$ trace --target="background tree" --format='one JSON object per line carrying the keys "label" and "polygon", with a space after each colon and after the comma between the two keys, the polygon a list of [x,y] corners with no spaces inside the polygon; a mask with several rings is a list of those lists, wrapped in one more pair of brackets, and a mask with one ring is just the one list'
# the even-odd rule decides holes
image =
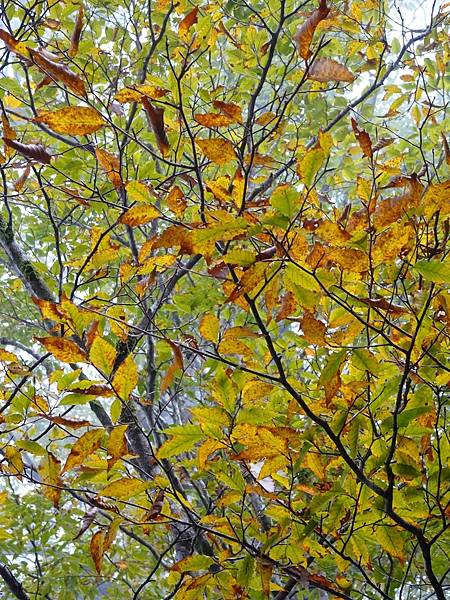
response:
{"label": "background tree", "polygon": [[4,0],[1,4],[2,207],[0,220],[1,336],[1,438],[0,573],[6,598],[262,599],[267,598],[445,598],[450,587],[448,547],[449,493],[448,382],[449,265],[448,94],[448,6],[429,2],[425,23],[416,19],[410,2],[354,1],[229,0],[210,3],[134,0],[77,2]]}

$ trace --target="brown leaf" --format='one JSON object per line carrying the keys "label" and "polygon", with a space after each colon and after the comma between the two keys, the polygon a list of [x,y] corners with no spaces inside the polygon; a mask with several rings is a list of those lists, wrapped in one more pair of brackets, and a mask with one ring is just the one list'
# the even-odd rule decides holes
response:
{"label": "brown leaf", "polygon": [[157,145],[162,155],[164,156],[168,153],[170,146],[164,127],[164,108],[154,107],[145,96],[141,100],[142,105],[146,113],[150,125],[155,135]]}
{"label": "brown leaf", "polygon": [[371,158],[373,154],[372,144],[370,136],[365,130],[359,128],[357,123],[355,119],[351,117],[351,122],[354,134],[360,146],[363,153],[366,157]]}
{"label": "brown leaf", "polygon": [[314,10],[303,24],[299,26],[294,37],[298,51],[301,57],[306,60],[311,56],[310,45],[313,39],[314,33],[318,24],[327,17],[330,11],[326,4],[326,0],[320,0],[319,7],[315,10]]}
{"label": "brown leaf", "polygon": [[448,142],[444,133],[441,133],[441,135],[443,140],[445,159],[447,164],[450,165],[450,148]]}
{"label": "brown leaf", "polygon": [[92,425],[89,421],[85,420],[78,421],[76,420],[67,419],[63,417],[57,416],[52,416],[41,413],[40,412],[37,416],[45,419],[58,425],[60,425],[74,429],[77,429],[92,426]]}
{"label": "brown leaf", "polygon": [[9,50],[18,55],[29,59],[29,50],[24,43],[17,40],[13,37],[6,31],[0,28],[0,38],[5,44],[8,49]]}
{"label": "brown leaf", "polygon": [[243,119],[242,118],[242,111],[240,106],[234,103],[229,102],[225,102],[217,100],[213,100],[213,107],[220,111],[223,115],[231,119],[237,123],[242,123]]}
{"label": "brown leaf", "polygon": [[356,77],[343,65],[331,59],[325,58],[316,58],[314,61],[308,72],[308,78],[315,81],[322,82],[327,82],[331,81],[352,83]]}
{"label": "brown leaf", "polygon": [[84,97],[86,96],[85,84],[81,77],[66,66],[49,59],[50,58],[45,57],[41,51],[30,50],[30,53],[35,64],[43,73],[52,78],[53,81],[60,82],[64,84],[77,95]]}
{"label": "brown leaf", "polygon": [[22,155],[28,159],[33,160],[42,164],[50,164],[52,156],[50,155],[42,144],[24,144],[15,140],[3,138],[5,145],[15,150]]}
{"label": "brown leaf", "polygon": [[81,4],[78,11],[74,29],[72,33],[71,39],[71,43],[70,48],[68,52],[69,56],[73,57],[78,53],[79,43],[83,26],[84,9],[82,4]]}
{"label": "brown leaf", "polygon": [[159,515],[161,511],[163,506],[164,496],[164,490],[160,490],[152,504],[151,508],[148,510],[145,516],[145,520],[152,520]]}
{"label": "brown leaf", "polygon": [[99,163],[106,173],[107,176],[113,184],[116,189],[120,189],[123,185],[123,181],[120,172],[120,162],[118,158],[112,154],[105,150],[100,149],[96,149],[95,152],[96,157]]}
{"label": "brown leaf", "polygon": [[73,538],[73,542],[74,541],[81,537],[84,532],[88,529],[93,522],[95,518],[97,511],[93,510],[91,511],[86,512],[82,520],[82,525],[79,531],[75,537]]}

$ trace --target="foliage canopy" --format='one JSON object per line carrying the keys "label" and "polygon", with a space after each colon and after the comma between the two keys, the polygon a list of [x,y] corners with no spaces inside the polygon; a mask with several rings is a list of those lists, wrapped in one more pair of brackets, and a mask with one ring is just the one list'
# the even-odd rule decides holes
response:
{"label": "foliage canopy", "polygon": [[0,242],[1,314],[0,344],[1,416],[0,572],[7,598],[125,598],[166,599],[445,598],[448,580],[449,463],[448,412],[450,299],[449,226],[450,198],[448,128],[448,7],[434,3],[426,24],[408,26],[412,12],[408,2],[354,1],[233,0],[199,3],[195,0],[93,0],[83,5],[73,0],[3,0],[1,7],[0,93],[2,125]]}

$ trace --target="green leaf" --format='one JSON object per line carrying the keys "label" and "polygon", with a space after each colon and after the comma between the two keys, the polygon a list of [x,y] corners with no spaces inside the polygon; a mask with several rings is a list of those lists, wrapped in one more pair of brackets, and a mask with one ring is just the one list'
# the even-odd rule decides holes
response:
{"label": "green leaf", "polygon": [[416,262],[413,268],[428,281],[436,283],[450,283],[450,261],[442,262],[435,260],[427,260],[423,259]]}

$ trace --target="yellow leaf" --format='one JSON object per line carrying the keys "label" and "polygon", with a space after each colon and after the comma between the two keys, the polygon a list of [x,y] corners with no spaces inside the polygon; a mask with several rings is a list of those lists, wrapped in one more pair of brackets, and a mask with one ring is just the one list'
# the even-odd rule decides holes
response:
{"label": "yellow leaf", "polygon": [[99,492],[99,495],[106,496],[121,500],[126,500],[143,492],[149,487],[150,483],[136,478],[129,478],[125,477],[117,480],[109,484]]}
{"label": "yellow leaf", "polygon": [[148,203],[150,199],[150,195],[148,187],[143,183],[139,181],[131,181],[126,184],[126,188],[129,199],[137,202]]}
{"label": "yellow leaf", "polygon": [[10,471],[9,472],[14,475],[21,479],[24,472],[24,464],[22,458],[21,453],[15,446],[8,445],[3,448],[3,452],[6,459],[8,463]]}
{"label": "yellow leaf", "polygon": [[19,361],[18,357],[14,354],[10,352],[3,349],[0,349],[0,361],[9,362],[17,362]]}
{"label": "yellow leaf", "polygon": [[72,135],[84,135],[94,133],[106,124],[106,122],[100,113],[95,109],[91,107],[66,107],[53,111],[43,112],[33,119],[34,122],[42,123],[46,125],[55,132]]}
{"label": "yellow leaf", "polygon": [[257,401],[262,400],[267,398],[275,388],[270,384],[264,382],[258,379],[249,381],[245,384],[242,390],[242,400],[244,404],[251,404]]}
{"label": "yellow leaf", "polygon": [[197,455],[198,464],[200,469],[205,469],[208,461],[209,456],[219,449],[224,447],[223,443],[217,440],[212,439],[208,439],[200,446],[198,450]]}
{"label": "yellow leaf", "polygon": [[119,366],[113,378],[112,385],[116,393],[122,400],[127,401],[130,395],[138,383],[138,373],[136,364],[133,359],[133,357],[129,354],[125,360]]}
{"label": "yellow leaf", "polygon": [[44,484],[41,488],[42,493],[52,502],[54,507],[58,507],[63,485],[60,475],[61,465],[60,461],[51,453],[47,452],[40,465],[38,470]]}
{"label": "yellow leaf", "polygon": [[69,363],[84,362],[88,362],[86,352],[82,349],[74,342],[65,338],[55,337],[36,337],[35,339],[39,342],[60,361]]}
{"label": "yellow leaf", "polygon": [[102,428],[91,430],[82,435],[73,445],[62,472],[63,473],[73,468],[82,464],[85,458],[86,458],[95,452],[100,447],[104,432]]}
{"label": "yellow leaf", "polygon": [[119,222],[126,225],[133,227],[145,224],[161,216],[161,214],[158,209],[152,205],[139,205],[129,209],[120,217]]}
{"label": "yellow leaf", "polygon": [[222,165],[236,158],[236,157],[232,143],[228,140],[220,138],[212,138],[210,139],[196,139],[195,141],[209,160],[218,165]]}
{"label": "yellow leaf", "polygon": [[124,88],[117,93],[115,97],[115,100],[120,103],[135,102],[140,102],[143,97],[146,96],[153,99],[158,99],[167,94],[169,90],[158,87],[148,84],[140,84]]}
{"label": "yellow leaf", "polygon": [[450,179],[437,184],[431,185],[424,194],[420,204],[426,217],[430,217],[438,210],[440,211],[442,216],[446,215],[450,213]]}
{"label": "yellow leaf", "polygon": [[211,342],[216,343],[218,338],[219,328],[220,323],[218,318],[212,314],[205,314],[202,318],[199,327],[199,331],[203,338]]}
{"label": "yellow leaf", "polygon": [[117,353],[114,347],[104,339],[98,336],[96,336],[91,346],[89,356],[90,362],[106,376],[110,374],[115,362]]}
{"label": "yellow leaf", "polygon": [[113,428],[109,436],[107,447],[108,456],[112,457],[108,459],[108,470],[110,470],[118,460],[128,453],[128,449],[126,437],[126,431],[128,427],[128,424],[124,425],[120,425]]}

